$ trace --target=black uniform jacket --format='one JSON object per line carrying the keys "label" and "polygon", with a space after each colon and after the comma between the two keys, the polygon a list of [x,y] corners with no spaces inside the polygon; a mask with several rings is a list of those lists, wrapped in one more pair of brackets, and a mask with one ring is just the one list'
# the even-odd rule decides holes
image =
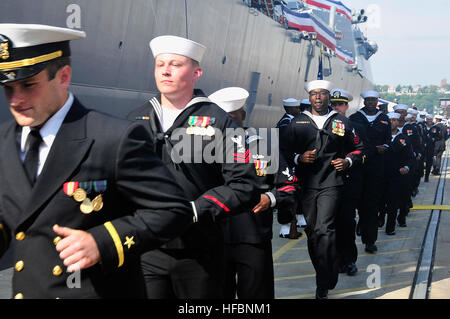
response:
{"label": "black uniform jacket", "polygon": [[[218,239],[220,230],[214,221],[214,217],[224,217],[231,214],[243,212],[252,208],[259,202],[259,194],[256,187],[256,172],[253,164],[245,160],[250,156],[245,147],[245,131],[224,111],[208,99],[201,90],[196,89],[194,93],[193,99],[177,118],[172,127],[163,133],[160,123],[162,108],[160,104],[160,95],[156,96],[139,108],[129,114],[128,118],[139,122],[145,126],[155,137],[154,143],[156,152],[167,165],[174,175],[177,181],[183,188],[188,199],[194,203],[198,216],[199,222],[194,224],[179,238],[164,247],[171,248],[211,248]],[[186,151],[192,154],[181,160],[170,155],[174,153],[178,153],[180,140],[192,142]],[[215,154],[219,157],[219,161],[211,161],[202,156],[210,153],[217,146]],[[211,136],[205,135],[207,126],[215,128],[215,134]],[[235,132],[231,135],[227,136],[227,130]],[[196,135],[194,128],[198,127]]]}
{"label": "black uniform jacket", "polygon": [[399,169],[403,167],[408,167],[410,171],[415,164],[415,158],[413,152],[413,148],[411,143],[405,134],[399,132],[395,137],[390,143],[390,146],[386,153],[385,162],[385,167],[386,177],[390,179],[395,178],[401,177]]}
{"label": "black uniform jacket", "polygon": [[271,148],[273,135],[267,138],[257,134],[256,130],[252,128],[247,131],[249,134],[246,145],[250,151],[248,161],[253,164],[258,176],[257,182],[259,194],[270,193],[268,196],[275,201],[275,206],[256,214],[251,211],[242,214],[238,214],[225,219],[221,220],[221,227],[223,231],[225,243],[231,244],[244,243],[256,244],[265,242],[272,239],[273,217],[273,208],[284,209],[288,209],[294,205],[297,180],[292,174],[283,156],[277,151]]}
{"label": "black uniform jacket", "polygon": [[414,123],[405,123],[405,124],[402,129],[402,133],[410,140],[413,150],[415,156],[418,156],[419,154],[423,155],[423,151],[421,143],[421,139],[419,131],[416,124]]}
{"label": "black uniform jacket", "polygon": [[347,118],[333,110],[329,111],[327,120],[324,124],[323,129],[319,129],[313,119],[309,110],[306,110],[292,120],[288,128],[288,133],[286,139],[281,142],[283,153],[288,161],[294,161],[296,154],[303,154],[304,152],[316,149],[316,160],[311,164],[298,163],[295,169],[295,173],[299,181],[299,185],[303,188],[309,188],[322,189],[328,187],[340,186],[344,184],[343,179],[345,172],[338,172],[331,163],[334,159],[350,157],[353,165],[360,165],[362,161],[363,149],[363,145]]}
{"label": "black uniform jacket", "polygon": [[433,125],[429,131],[428,130],[429,139],[431,139],[434,143],[434,152],[437,153],[445,150],[446,129],[444,126],[439,123],[434,125]]}
{"label": "black uniform jacket", "polygon": [[282,140],[286,134],[287,128],[294,117],[293,115],[286,113],[283,116],[276,125],[276,126],[274,127],[279,128],[279,135]]}
{"label": "black uniform jacket", "polygon": [[386,114],[382,113],[381,111],[377,113],[377,116],[373,122],[369,122],[361,109],[359,111],[353,114],[349,118],[352,126],[355,128],[356,132],[361,139],[364,145],[364,154],[366,157],[364,168],[366,170],[372,170],[372,174],[384,175],[382,164],[383,163],[382,156],[377,151],[376,146],[380,145],[384,145],[388,146],[391,138],[391,126],[390,121]]}
{"label": "black uniform jacket", "polygon": [[[42,171],[33,188],[28,180],[19,156],[19,145],[21,129],[14,120],[0,125],[0,214],[2,235],[0,246],[3,254],[12,241],[14,245],[14,257],[13,296],[28,298],[52,298],[145,297],[142,290],[144,282],[139,268],[139,255],[143,252],[156,247],[178,235],[192,222],[193,215],[191,206],[184,198],[182,191],[174,182],[169,171],[153,152],[148,134],[141,126],[86,109],[75,99],[73,104],[57,134]],[[93,235],[101,255],[101,263],[80,272],[79,288],[68,288],[66,281],[69,275],[55,248],[57,234],[52,231],[53,224],[87,231]],[[102,195],[103,208],[87,214],[81,212],[80,205],[70,194],[77,186],[86,190],[89,200]]]}

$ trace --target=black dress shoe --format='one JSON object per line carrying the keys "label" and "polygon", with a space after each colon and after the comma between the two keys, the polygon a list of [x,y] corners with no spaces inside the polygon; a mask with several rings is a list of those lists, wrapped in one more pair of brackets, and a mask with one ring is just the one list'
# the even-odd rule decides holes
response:
{"label": "black dress shoe", "polygon": [[396,233],[395,231],[388,231],[390,232],[386,231],[386,234],[390,236],[397,234]]}
{"label": "black dress shoe", "polygon": [[348,265],[340,265],[338,271],[339,269],[339,273],[346,273],[348,271],[347,266]]}
{"label": "black dress shoe", "polygon": [[316,287],[316,292],[315,299],[328,299],[328,291],[327,289],[317,288]]}
{"label": "black dress shoe", "polygon": [[365,249],[366,252],[374,254],[377,250],[377,246],[374,244],[366,244]]}
{"label": "black dress shoe", "polygon": [[285,234],[279,234],[280,239],[281,238],[292,239],[296,239],[302,236],[302,233],[297,233],[297,235]]}
{"label": "black dress shoe", "polygon": [[355,264],[353,263],[351,263],[346,266],[347,270],[347,275],[352,276],[354,276],[357,272],[358,270]]}
{"label": "black dress shoe", "polygon": [[402,221],[403,222],[398,221],[398,226],[401,227],[407,227],[407,226],[406,222]]}
{"label": "black dress shoe", "polygon": [[378,227],[380,228],[384,226],[385,222],[384,217],[383,219],[379,218],[378,221]]}

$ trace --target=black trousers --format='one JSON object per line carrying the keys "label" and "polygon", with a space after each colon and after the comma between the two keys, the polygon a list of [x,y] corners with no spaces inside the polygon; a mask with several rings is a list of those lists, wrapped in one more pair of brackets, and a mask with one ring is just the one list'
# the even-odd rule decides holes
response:
{"label": "black trousers", "polygon": [[375,169],[380,170],[380,168],[365,168],[363,176],[364,183],[363,184],[361,199],[358,206],[359,224],[361,235],[361,239],[364,244],[373,244],[376,242],[378,234],[378,212],[381,205],[384,181],[384,176],[378,174],[374,174],[371,172]]}
{"label": "black trousers", "polygon": [[[397,176],[390,178],[388,182],[387,205],[387,211],[386,232],[390,232],[395,231],[396,220],[398,215],[398,219],[404,223],[407,212],[407,205],[409,197],[409,190],[408,186],[410,179],[407,174],[402,176]],[[398,213],[400,209],[400,213]]]}
{"label": "black trousers", "polygon": [[249,244],[245,243],[233,244],[225,244],[225,282],[224,297],[227,299],[233,299],[237,296],[238,299],[274,299],[274,276],[271,239],[263,243],[257,244]]}
{"label": "black trousers", "polygon": [[413,184],[414,189],[418,188],[420,184],[421,178],[423,177],[424,173],[424,159],[423,155],[420,159],[416,160],[417,165],[417,169],[415,174],[415,178],[414,185]]}
{"label": "black trousers", "polygon": [[429,177],[433,164],[434,154],[434,144],[432,144],[426,147],[425,162],[425,177]]}
{"label": "black trousers", "polygon": [[362,183],[350,183],[352,184],[345,185],[343,189],[343,194],[340,206],[336,218],[336,237],[337,249],[341,266],[356,262],[358,253],[356,245],[356,208],[360,198]]}
{"label": "black trousers", "polygon": [[340,196],[342,191],[342,187],[333,187],[322,189],[304,189],[300,203],[307,223],[305,230],[308,241],[308,250],[311,260],[316,272],[316,284],[318,288],[325,289],[334,289],[338,280],[338,258],[336,246],[336,237],[335,220],[340,202]]}
{"label": "black trousers", "polygon": [[440,172],[441,167],[441,163],[442,157],[444,150],[440,149],[436,151],[435,150],[433,166],[433,171]]}
{"label": "black trousers", "polygon": [[196,299],[223,298],[222,292],[224,284],[224,251],[223,247],[215,247],[218,248],[204,251],[185,249],[157,249],[144,253],[141,257],[141,264],[146,283],[147,295],[148,299]]}

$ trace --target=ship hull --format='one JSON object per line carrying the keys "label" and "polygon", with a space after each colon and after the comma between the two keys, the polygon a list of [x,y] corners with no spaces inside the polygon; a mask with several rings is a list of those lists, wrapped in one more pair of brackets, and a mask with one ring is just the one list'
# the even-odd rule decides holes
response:
{"label": "ship hull", "polygon": [[[201,65],[205,72],[196,86],[208,94],[226,86],[240,86],[251,92],[248,101],[248,125],[258,127],[273,127],[284,112],[281,104],[283,99],[290,97],[301,99],[307,97],[304,87],[305,82],[317,79],[320,44],[307,40],[294,40],[296,33],[239,0],[172,0],[166,1],[150,0],[73,0],[69,2],[50,0],[5,0],[0,3],[0,12],[9,12],[1,18],[3,23],[33,23],[46,24],[83,30],[87,33],[87,39],[72,42],[74,70],[71,89],[86,106],[123,117],[131,110],[141,105],[157,92],[153,77],[153,59],[148,44],[155,36],[169,34],[187,37],[208,47]],[[351,70],[349,65],[333,56],[323,59],[324,68],[331,70],[331,75],[323,78],[333,82],[335,86],[350,91],[356,98],[351,104],[350,114],[360,106],[359,92],[375,87],[371,79]],[[0,102],[0,122],[10,118],[5,98],[1,93]]]}

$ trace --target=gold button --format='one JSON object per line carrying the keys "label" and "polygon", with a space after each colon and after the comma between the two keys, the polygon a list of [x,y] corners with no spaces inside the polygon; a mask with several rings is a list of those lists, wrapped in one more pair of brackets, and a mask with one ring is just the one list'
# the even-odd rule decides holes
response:
{"label": "gold button", "polygon": [[24,299],[24,297],[22,293],[19,293],[15,295],[14,299]]}
{"label": "gold button", "polygon": [[57,265],[57,266],[54,267],[52,271],[53,275],[55,276],[59,276],[61,275],[63,271],[61,267]]}
{"label": "gold button", "polygon": [[16,234],[16,240],[21,241],[26,237],[25,233],[24,232],[20,232]]}
{"label": "gold button", "polygon": [[59,236],[58,236],[54,238],[53,242],[55,246],[63,239]]}
{"label": "gold button", "polygon": [[19,272],[24,268],[24,262],[22,260],[18,261],[15,265],[15,270]]}

